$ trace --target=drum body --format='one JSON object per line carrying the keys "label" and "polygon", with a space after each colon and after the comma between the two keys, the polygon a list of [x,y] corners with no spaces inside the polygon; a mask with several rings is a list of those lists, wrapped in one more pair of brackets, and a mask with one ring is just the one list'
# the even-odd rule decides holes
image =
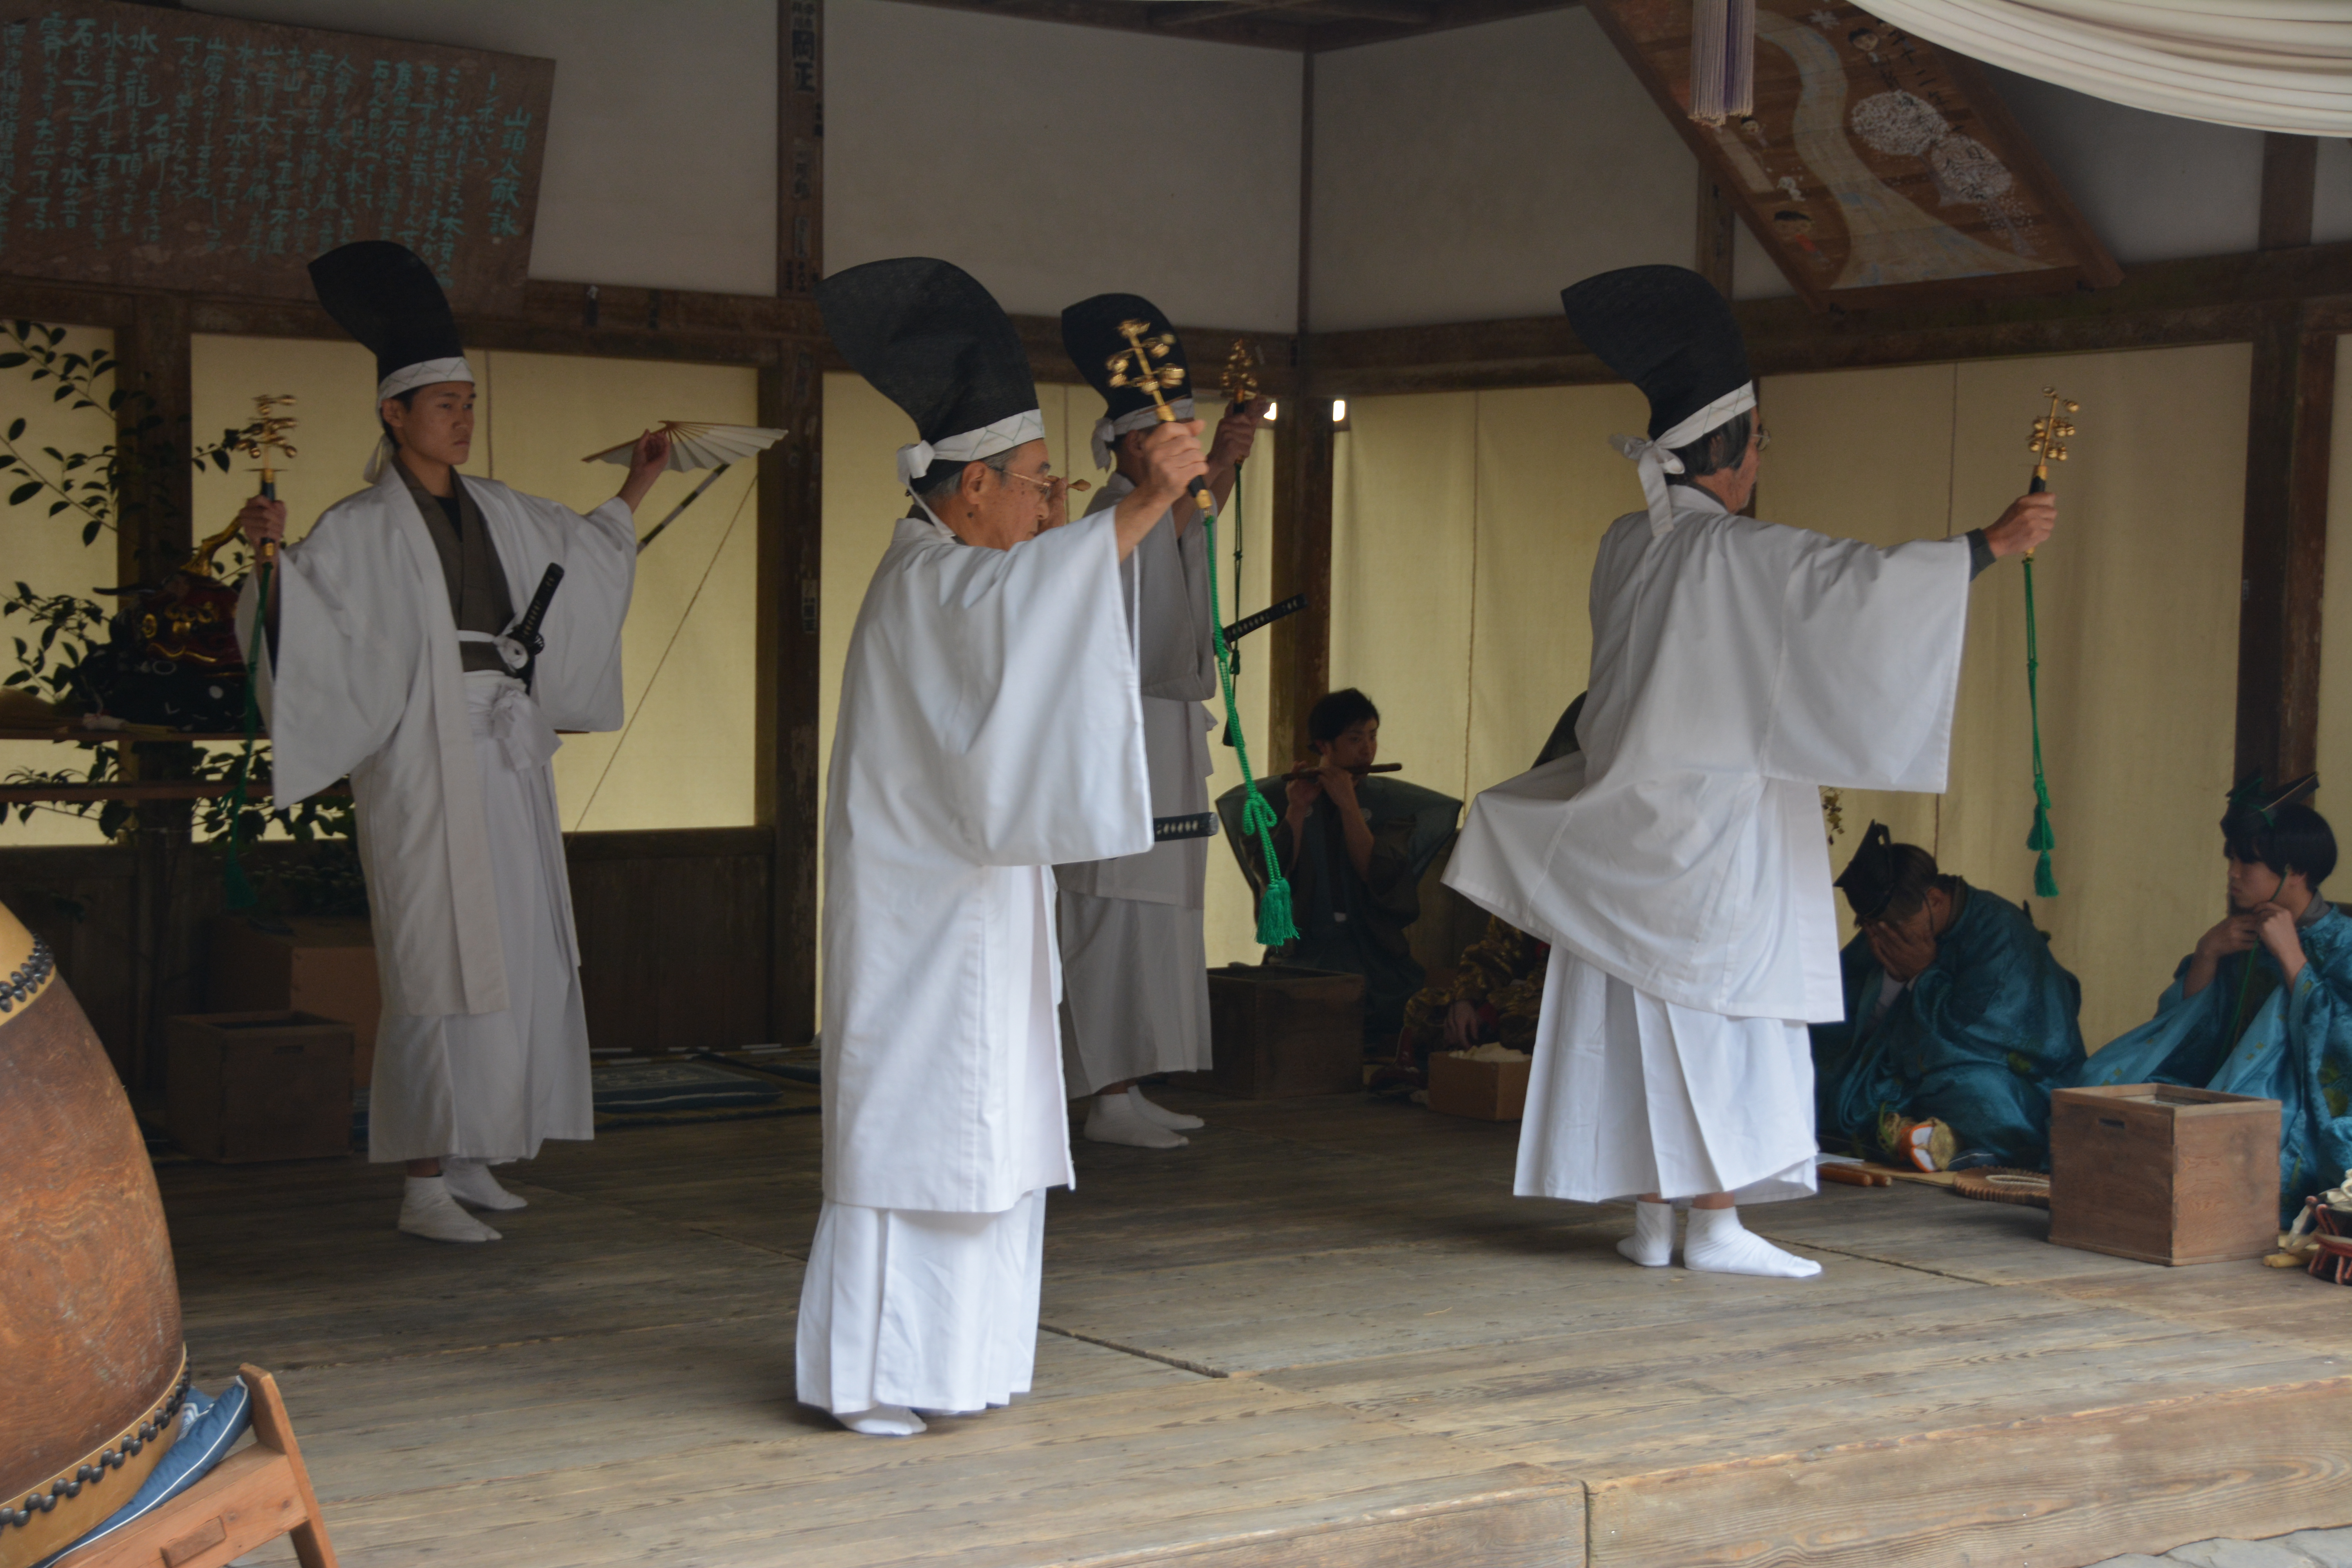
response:
{"label": "drum body", "polygon": [[47,952],[11,913],[0,907],[0,1147],[5,1161],[0,1193],[0,1568],[20,1568],[72,1542],[125,1503],[172,1442],[184,1383],[184,1359],[173,1257],[155,1180],[128,1100],[100,1044]]}

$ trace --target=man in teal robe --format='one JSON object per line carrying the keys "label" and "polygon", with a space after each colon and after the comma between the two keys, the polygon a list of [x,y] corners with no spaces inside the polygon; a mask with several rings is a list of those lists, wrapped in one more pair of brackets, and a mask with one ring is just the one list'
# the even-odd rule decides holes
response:
{"label": "man in teal robe", "polygon": [[2085,1058],[2079,1027],[2080,984],[2052,957],[2048,942],[2021,908],[1941,872],[1922,847],[1894,843],[1885,826],[1874,823],[1837,886],[1845,891],[1861,930],[1841,954],[1846,1021],[1811,1026],[1819,1135],[1826,1146],[1841,1140],[1863,1152],[1880,1153],[1882,1120],[1890,1112],[1907,1121],[1939,1120],[1952,1130],[1958,1149],[1952,1164],[2046,1169],[2050,1091],[2068,1081]]}
{"label": "man in teal robe", "polygon": [[2291,1220],[2309,1195],[2340,1184],[2352,1165],[2352,921],[2318,893],[2337,856],[2331,828],[2316,811],[2294,800],[2317,783],[2309,777],[2278,793],[2241,786],[2223,822],[2231,910],[2180,963],[2152,1019],[2094,1053],[2074,1081],[2088,1086],[2159,1081],[2280,1101],[2283,1107],[2280,1159],[2282,1222]]}

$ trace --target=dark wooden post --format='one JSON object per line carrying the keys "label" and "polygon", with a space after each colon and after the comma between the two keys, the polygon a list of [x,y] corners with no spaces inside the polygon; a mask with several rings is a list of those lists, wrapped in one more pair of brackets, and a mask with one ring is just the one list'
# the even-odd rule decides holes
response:
{"label": "dark wooden post", "polygon": [[2235,765],[2239,775],[2259,771],[2275,783],[2315,767],[2329,461],[2336,351],[2335,333],[2305,330],[2303,307],[2288,303],[2266,311],[2253,342],[2247,447]]}
{"label": "dark wooden post", "polygon": [[[2264,309],[2253,339],[2248,427],[2235,756],[2239,776],[2258,771],[2275,783],[2315,767],[2327,501],[2336,343],[2334,331],[2312,330],[2302,304],[2283,301]],[[2293,248],[2311,243],[2316,142],[2309,137],[2272,134],[2265,136],[2259,242],[2263,249]]]}
{"label": "dark wooden post", "polygon": [[1732,297],[1734,276],[1734,247],[1735,207],[1731,198],[1703,163],[1697,167],[1696,227],[1694,268],[1727,300]]}
{"label": "dark wooden post", "polygon": [[[819,584],[822,534],[822,381],[814,342],[789,339],[779,344],[779,358],[759,372],[759,419],[788,435],[760,459],[755,793],[759,821],[772,831],[770,963],[771,1032],[778,1041],[805,1042],[815,1028],[817,945]],[[823,0],[779,0],[777,289],[783,298],[806,300],[822,274],[823,160],[822,155]]]}
{"label": "dark wooden post", "polygon": [[1329,400],[1317,387],[1310,326],[1312,191],[1315,109],[1313,53],[1302,55],[1300,196],[1295,385],[1276,428],[1276,482],[1270,569],[1270,603],[1305,593],[1308,607],[1268,628],[1269,747],[1260,771],[1273,772],[1307,751],[1306,717],[1314,701],[1328,689],[1334,443]]}
{"label": "dark wooden post", "polygon": [[[193,546],[191,306],[186,296],[145,293],[133,299],[128,327],[117,334],[118,538],[115,571],[121,584],[159,581],[187,559]],[[162,1088],[159,1045],[168,1016],[201,1008],[201,941],[194,911],[206,863],[191,855],[190,803],[147,801],[138,806],[131,840],[135,858],[130,924],[132,1036],[116,1067],[134,1090]],[[193,765],[194,749],[184,743],[163,742],[124,747],[124,775],[134,780],[184,776]]]}

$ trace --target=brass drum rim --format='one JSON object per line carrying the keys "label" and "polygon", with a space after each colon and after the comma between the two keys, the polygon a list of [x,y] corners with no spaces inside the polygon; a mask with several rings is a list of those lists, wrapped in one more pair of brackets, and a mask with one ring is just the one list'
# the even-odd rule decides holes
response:
{"label": "brass drum rim", "polygon": [[[167,1389],[139,1419],[45,1484],[0,1500],[0,1568],[20,1568],[39,1562],[94,1530],[131,1500],[181,1436],[179,1415],[190,1384],[184,1345],[178,1368]],[[128,1485],[107,1486],[108,1476],[114,1475]],[[43,1497],[54,1500],[46,1511],[37,1506]]]}

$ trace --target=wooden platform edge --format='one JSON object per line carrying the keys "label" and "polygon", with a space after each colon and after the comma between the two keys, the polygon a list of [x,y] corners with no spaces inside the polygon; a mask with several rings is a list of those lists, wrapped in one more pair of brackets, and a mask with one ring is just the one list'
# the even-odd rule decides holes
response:
{"label": "wooden platform edge", "polygon": [[1475,1492],[1442,1501],[1369,1511],[1352,1518],[1106,1555],[1057,1560],[1040,1568],[1584,1568],[1589,1500],[1585,1484],[1540,1467],[1512,1465],[1502,1472],[1525,1472],[1528,1485]]}
{"label": "wooden platform edge", "polygon": [[1736,1563],[1803,1563],[1809,1568],[2080,1567],[2134,1551],[2154,1555],[2211,1536],[2263,1536],[2352,1524],[2352,1376],[2193,1395],[1589,1482],[1591,1568],[1715,1568]]}

